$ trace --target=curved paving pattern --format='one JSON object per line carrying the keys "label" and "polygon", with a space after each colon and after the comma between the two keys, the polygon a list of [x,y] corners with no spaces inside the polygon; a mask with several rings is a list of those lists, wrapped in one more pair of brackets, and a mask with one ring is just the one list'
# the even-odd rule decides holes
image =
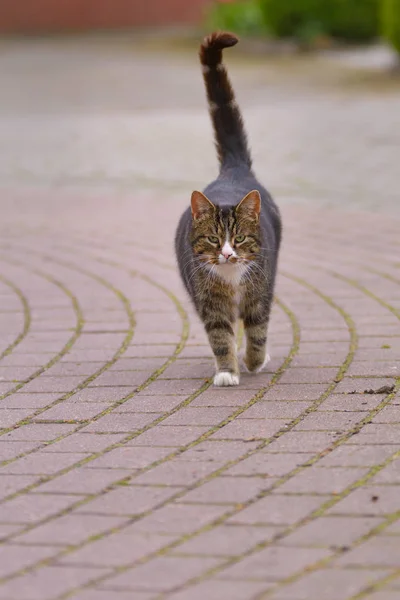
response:
{"label": "curved paving pattern", "polygon": [[[6,342],[1,361],[1,423],[2,495],[0,507],[2,550],[0,598],[7,600],[118,598],[177,599],[217,598],[302,600],[396,596],[400,579],[397,556],[400,507],[398,486],[399,444],[400,275],[389,249],[396,240],[382,234],[380,248],[360,247],[354,257],[338,242],[334,214],[329,221],[333,234],[307,245],[306,231],[325,215],[300,211],[294,217],[287,214],[287,234],[270,335],[274,358],[267,373],[251,377],[245,374],[238,390],[213,389],[208,378],[213,365],[203,332],[181,290],[170,252],[159,265],[145,246],[136,261],[127,248],[137,249],[126,234],[111,240],[72,231],[60,235],[26,232],[24,239],[2,238],[2,326]],[[301,245],[295,240],[304,231]]]}
{"label": "curved paving pattern", "polygon": [[284,207],[285,239],[270,332],[272,360],[266,372],[255,376],[244,374],[239,389],[215,389],[210,385],[213,365],[205,335],[179,283],[172,253],[173,230],[184,201],[170,190],[162,206],[159,188],[116,196],[75,191],[22,190],[2,194],[7,223],[0,224],[0,600],[363,600],[396,600],[400,593],[400,407],[400,222],[384,216],[292,206]]}

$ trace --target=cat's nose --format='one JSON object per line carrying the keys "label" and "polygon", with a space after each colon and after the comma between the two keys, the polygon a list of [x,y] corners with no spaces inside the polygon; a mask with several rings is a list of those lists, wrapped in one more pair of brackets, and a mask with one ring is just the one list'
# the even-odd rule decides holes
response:
{"label": "cat's nose", "polygon": [[229,249],[222,249],[222,254],[224,258],[228,260],[232,255],[234,253]]}
{"label": "cat's nose", "polygon": [[223,257],[227,260],[233,255],[233,250],[229,243],[227,241],[223,246],[221,250],[221,253]]}

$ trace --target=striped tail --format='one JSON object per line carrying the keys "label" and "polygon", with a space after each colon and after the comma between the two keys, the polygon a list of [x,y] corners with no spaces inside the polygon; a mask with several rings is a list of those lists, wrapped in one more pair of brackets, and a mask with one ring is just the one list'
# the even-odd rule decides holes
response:
{"label": "striped tail", "polygon": [[217,151],[221,168],[244,165],[251,169],[252,163],[243,121],[226,69],[222,62],[222,49],[236,45],[239,40],[234,34],[223,32],[215,32],[206,37],[201,45],[199,55],[202,66],[209,106],[210,114],[214,130]]}

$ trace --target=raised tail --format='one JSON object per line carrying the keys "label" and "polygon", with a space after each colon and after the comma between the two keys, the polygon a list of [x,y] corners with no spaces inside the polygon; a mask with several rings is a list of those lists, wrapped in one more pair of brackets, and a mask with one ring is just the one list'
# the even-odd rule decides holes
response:
{"label": "raised tail", "polygon": [[226,32],[215,32],[206,37],[201,45],[199,54],[202,67],[207,94],[210,114],[214,129],[217,150],[221,168],[239,165],[245,165],[250,169],[252,163],[243,121],[226,69],[222,62],[222,49],[236,45],[239,40],[234,34]]}

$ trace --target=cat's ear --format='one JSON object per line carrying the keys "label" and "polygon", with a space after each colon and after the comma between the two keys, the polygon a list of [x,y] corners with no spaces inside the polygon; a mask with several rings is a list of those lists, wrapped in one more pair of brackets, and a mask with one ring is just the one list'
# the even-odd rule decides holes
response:
{"label": "cat's ear", "polygon": [[192,215],[195,220],[207,214],[212,214],[215,210],[215,205],[202,193],[198,191],[193,191],[191,198],[191,205]]}
{"label": "cat's ear", "polygon": [[249,219],[253,220],[258,221],[261,208],[261,199],[260,194],[258,190],[253,190],[246,195],[237,206],[236,209],[237,214],[243,218]]}

